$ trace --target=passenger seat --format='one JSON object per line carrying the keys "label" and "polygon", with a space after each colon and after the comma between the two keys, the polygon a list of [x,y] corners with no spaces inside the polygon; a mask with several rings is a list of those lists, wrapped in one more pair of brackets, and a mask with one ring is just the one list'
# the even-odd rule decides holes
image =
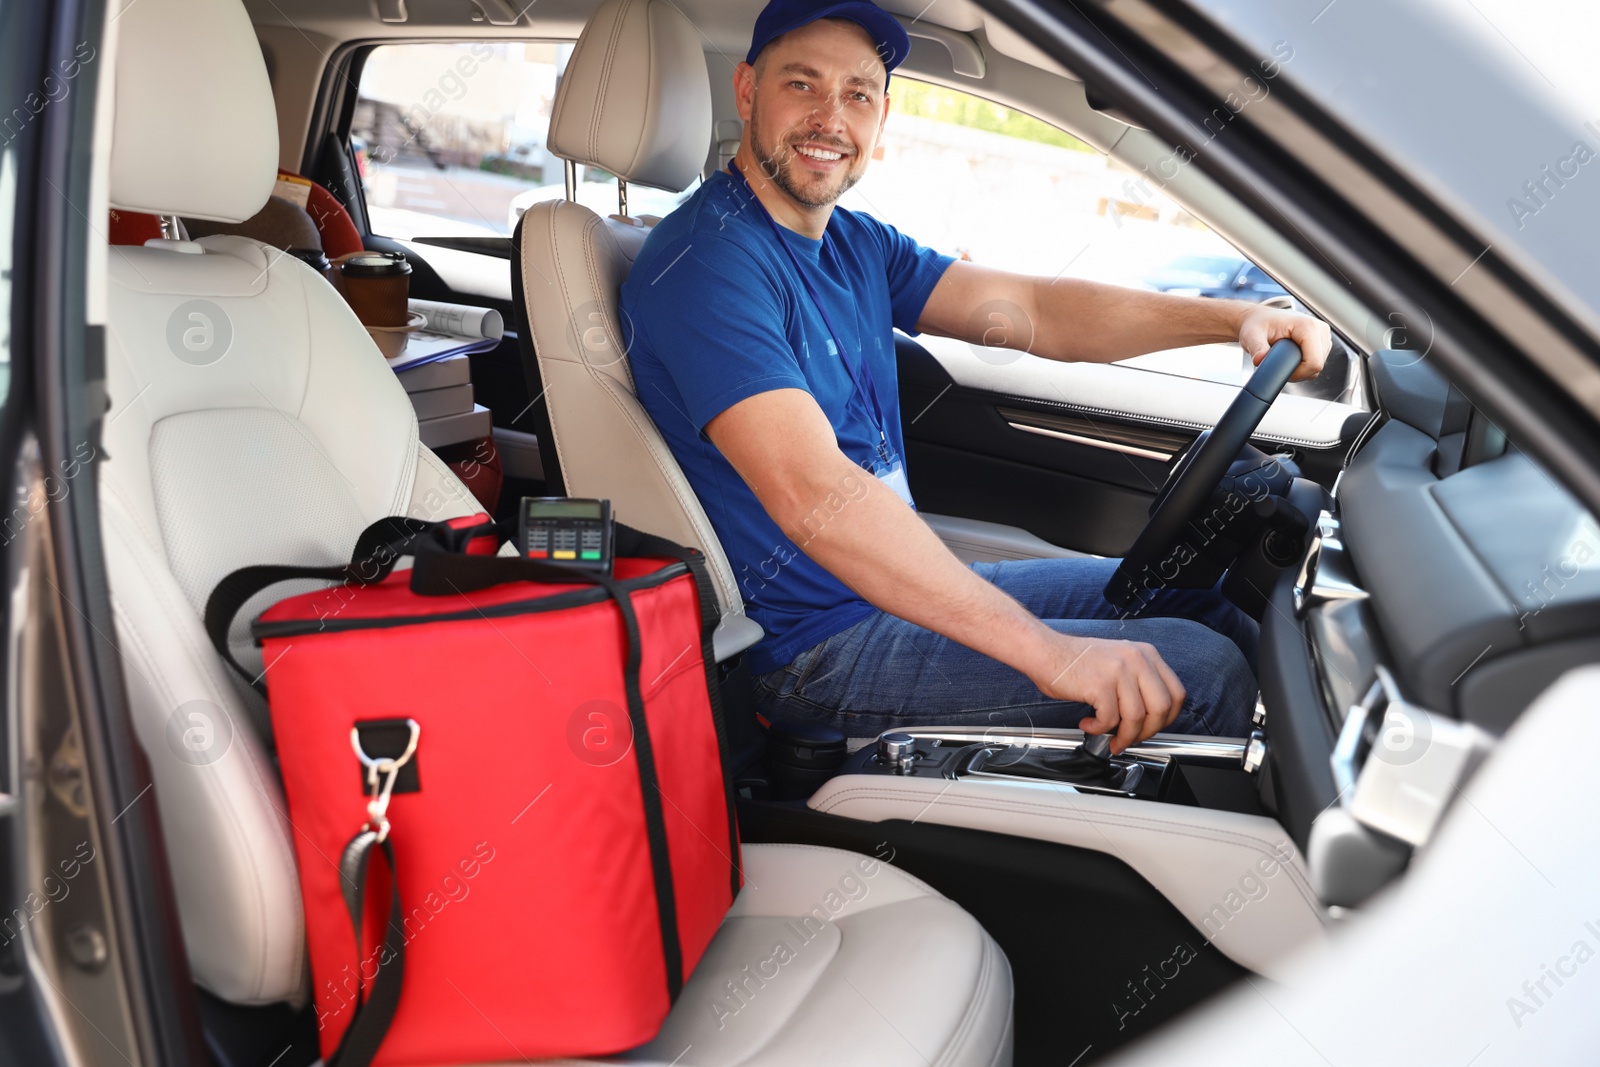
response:
{"label": "passenger seat", "polygon": [[[201,987],[240,1005],[305,1000],[308,989],[304,925],[288,814],[270,754],[264,701],[236,679],[212,649],[201,622],[205,601],[220,578],[244,565],[266,563],[334,564],[346,561],[362,528],[389,514],[445,519],[479,512],[477,501],[419,439],[415,414],[403,388],[350,308],[322,277],[293,257],[245,237],[217,236],[112,248],[107,258],[107,375],[110,398],[98,471],[102,529],[116,635],[135,728],[150,764],[191,970]],[[118,51],[109,199],[117,211],[240,222],[260,211],[276,183],[278,142],[273,98],[252,25],[238,0],[137,0],[116,21]],[[242,662],[259,671],[260,655],[245,636],[248,620],[274,600],[318,583],[283,583],[242,610],[229,641]],[[176,139],[206,150],[174,153]]]}

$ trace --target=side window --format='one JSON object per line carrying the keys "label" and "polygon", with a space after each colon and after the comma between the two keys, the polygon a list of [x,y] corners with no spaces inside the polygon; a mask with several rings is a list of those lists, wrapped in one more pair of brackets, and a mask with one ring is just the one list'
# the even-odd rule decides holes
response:
{"label": "side window", "polygon": [[563,163],[548,152],[545,140],[558,81],[572,48],[569,43],[480,41],[471,43],[382,45],[372,51],[363,66],[350,137],[356,153],[373,232],[399,240],[427,236],[509,236],[521,211],[534,200],[564,195]]}
{"label": "side window", "polygon": [[[520,216],[535,202],[565,197],[564,162],[548,150],[546,140],[556,90],[574,46],[561,42],[481,42],[383,45],[372,50],[363,68],[351,132],[373,232],[390,238],[510,236]],[[579,167],[578,201],[603,216],[618,211],[616,177],[597,167]],[[630,215],[666,215],[688,196],[635,186],[628,189]]]}
{"label": "side window", "polygon": [[[845,206],[869,212],[925,244],[972,261],[1023,273],[1079,278],[1181,294],[1259,301],[1288,294],[1226,241],[1161,193],[1158,181],[1115,164],[1083,142],[1031,116],[969,94],[896,75],[890,87],[891,112],[877,156],[861,182],[841,201]],[[1157,353],[1127,361],[1153,370],[1237,384],[1244,380],[1249,366],[1237,344],[1217,344]]]}
{"label": "side window", "polygon": [[1263,293],[1269,295],[1287,295],[1286,291],[1259,267],[1249,264],[1235,282],[1235,287],[1240,290],[1255,293]]}

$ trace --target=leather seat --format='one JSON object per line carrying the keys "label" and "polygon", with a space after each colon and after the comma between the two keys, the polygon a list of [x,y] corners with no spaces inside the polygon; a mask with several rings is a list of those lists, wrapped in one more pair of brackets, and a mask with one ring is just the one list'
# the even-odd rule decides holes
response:
{"label": "leather seat", "polygon": [[1012,1056],[1011,973],[1000,948],[967,913],[917,879],[871,857],[828,848],[789,844],[744,845],[745,885],[657,1038],[621,1058],[570,1062],[689,1067],[992,1067],[1010,1065]]}
{"label": "leather seat", "polygon": [[[619,520],[700,549],[705,554],[724,614],[743,615],[743,606],[733,571],[694,492],[636,395],[617,316],[617,294],[648,231],[647,225],[617,215],[604,219],[573,201],[536,202],[522,218],[520,282],[556,455],[569,494],[612,499]],[[591,17],[572,54],[554,101],[546,145],[564,160],[600,167],[624,180],[681,192],[699,176],[711,146],[712,105],[702,37],[673,5],[632,0],[609,0]]]}
{"label": "leather seat", "polygon": [[[295,258],[243,237],[111,248],[107,262],[107,375],[111,406],[104,423],[99,492],[112,609],[135,726],[150,763],[191,970],[201,987],[241,1004],[304,1000],[308,986],[304,926],[284,797],[269,756],[264,704],[222,665],[200,624],[204,604],[216,582],[239,566],[265,562],[342,563],[365,525],[392,513],[444,519],[479,511],[476,501],[420,440],[407,394],[349,308],[326,281]],[[118,210],[239,222],[256,214],[274,187],[278,146],[273,98],[251,23],[238,2],[139,0],[120,17],[109,200]],[[308,587],[284,583],[242,611],[231,643],[247,665],[261,662],[243,633],[246,621],[274,599]],[[206,146],[204,151],[173,152],[178,143]]]}
{"label": "leather seat", "polygon": [[[576,203],[557,199],[532,205],[522,219],[520,285],[528,315],[524,358],[533,362],[532,391],[545,397],[553,452],[569,494],[611,499],[621,520],[700,548],[706,555],[725,617],[739,622],[743,648],[760,639],[760,629],[745,615],[735,575],[694,492],[635,393],[617,313],[617,293],[650,229],[645,220],[600,216]],[[625,180],[681,192],[700,176],[712,152],[712,109],[703,39],[671,3],[612,0],[600,7],[582,34],[560,84],[546,141],[552,153],[568,161],[599,167]],[[924,513],[923,517],[963,562],[1081,556],[1012,526]],[[723,165],[732,154],[727,136],[714,145]],[[738,122],[724,122],[724,133],[737,133]]]}
{"label": "leather seat", "polygon": [[[657,1040],[620,1061],[714,1067],[803,1064],[1007,1064],[1011,1059],[1010,969],[998,947],[968,914],[902,872],[886,867],[859,907],[829,922],[826,949],[810,957],[795,944],[796,960],[762,967],[821,900],[838,899],[839,879],[866,857],[825,849],[750,844],[745,853],[747,884]],[[618,315],[618,293],[649,228],[617,216],[604,219],[574,202],[535,203],[522,218],[520,283],[556,450],[569,493],[610,498],[622,520],[698,547],[707,555],[725,613],[743,613],[731,568],[691,487],[635,394]],[[670,0],[606,0],[588,21],[562,78],[546,143],[566,161],[601,167],[622,179],[680,192],[696,180],[712,148],[712,111],[703,37]]]}

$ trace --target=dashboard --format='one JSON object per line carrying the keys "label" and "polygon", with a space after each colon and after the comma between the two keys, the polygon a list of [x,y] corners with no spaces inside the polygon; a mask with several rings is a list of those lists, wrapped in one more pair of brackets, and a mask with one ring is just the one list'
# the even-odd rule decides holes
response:
{"label": "dashboard", "polygon": [[1512,446],[1418,352],[1380,351],[1369,361],[1380,412],[1357,442],[1337,483],[1334,509],[1324,513],[1299,573],[1285,572],[1263,621],[1262,677],[1277,815],[1304,850],[1315,819],[1342,797],[1335,755],[1351,711],[1370,699],[1381,671],[1391,695],[1430,715],[1474,726],[1491,736],[1501,734],[1533,699],[1567,669],[1600,659],[1600,525],[1570,494]]}

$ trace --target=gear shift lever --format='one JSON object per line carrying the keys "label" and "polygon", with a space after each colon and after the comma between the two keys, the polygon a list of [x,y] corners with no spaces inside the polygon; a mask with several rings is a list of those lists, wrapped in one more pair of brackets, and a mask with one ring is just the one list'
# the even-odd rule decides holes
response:
{"label": "gear shift lever", "polygon": [[1117,763],[1113,761],[1110,735],[1086,735],[1079,747],[1067,751],[1030,747],[1025,749],[1020,757],[1007,760],[1003,773],[1085,785],[1131,793],[1136,791],[1144,776],[1144,768],[1137,763]]}
{"label": "gear shift lever", "polygon": [[1110,734],[1092,735],[1086,734],[1078,751],[1085,756],[1100,762],[1108,767],[1112,756]]}

